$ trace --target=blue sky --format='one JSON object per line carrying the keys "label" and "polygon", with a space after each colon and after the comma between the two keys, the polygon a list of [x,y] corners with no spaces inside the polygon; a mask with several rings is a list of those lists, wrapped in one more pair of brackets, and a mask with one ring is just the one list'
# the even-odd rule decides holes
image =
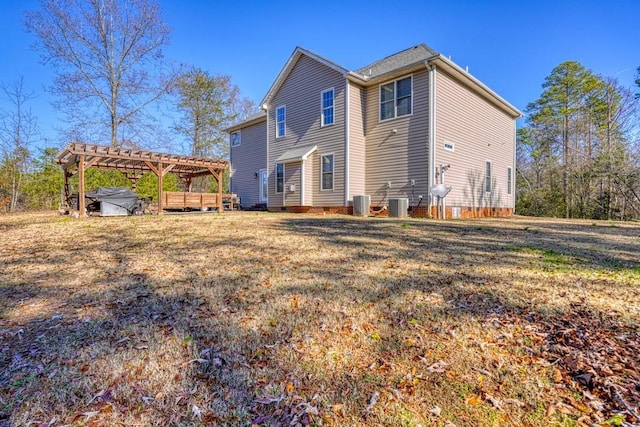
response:
{"label": "blue sky", "polygon": [[[228,74],[245,95],[258,104],[296,46],[302,46],[349,69],[355,69],[416,44],[425,43],[453,60],[521,110],[540,95],[542,82],[555,66],[566,60],[576,60],[596,73],[617,78],[625,86],[632,86],[636,69],[640,66],[640,0],[584,1],[409,1],[395,0],[317,1],[255,1],[160,0],[164,20],[173,28],[171,44],[164,53],[173,60],[197,66],[215,74]],[[51,99],[44,89],[52,80],[52,70],[39,63],[38,54],[30,50],[33,39],[23,28],[24,11],[38,8],[38,0],[0,0],[0,81],[8,83],[24,76],[26,84],[39,96],[30,106],[38,117],[47,145],[62,146],[55,128],[63,125],[49,103]]]}

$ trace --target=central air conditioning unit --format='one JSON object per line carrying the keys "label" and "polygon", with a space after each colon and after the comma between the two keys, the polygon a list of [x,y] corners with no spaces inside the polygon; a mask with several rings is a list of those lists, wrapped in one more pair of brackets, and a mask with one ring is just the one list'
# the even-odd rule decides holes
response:
{"label": "central air conditioning unit", "polygon": [[353,216],[368,216],[370,213],[371,198],[370,195],[358,195],[353,197]]}
{"label": "central air conditioning unit", "polygon": [[408,216],[408,207],[409,203],[408,198],[398,198],[396,199],[389,199],[389,217],[395,217],[400,218]]}

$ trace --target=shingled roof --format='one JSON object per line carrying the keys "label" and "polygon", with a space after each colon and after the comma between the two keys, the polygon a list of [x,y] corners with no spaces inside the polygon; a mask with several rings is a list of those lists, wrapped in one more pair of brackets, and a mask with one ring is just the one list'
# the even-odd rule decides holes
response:
{"label": "shingled roof", "polygon": [[420,44],[407,49],[384,58],[355,71],[356,74],[362,75],[368,79],[376,77],[395,70],[421,62],[425,61],[429,58],[437,54],[437,52],[429,47],[425,44]]}

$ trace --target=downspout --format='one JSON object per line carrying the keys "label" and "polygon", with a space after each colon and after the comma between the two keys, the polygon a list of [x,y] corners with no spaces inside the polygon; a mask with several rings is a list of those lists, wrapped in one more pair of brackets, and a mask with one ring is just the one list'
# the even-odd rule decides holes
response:
{"label": "downspout", "polygon": [[345,191],[345,205],[347,208],[349,204],[349,200],[350,172],[350,122],[349,118],[350,98],[349,94],[350,90],[350,84],[348,80],[345,75],[345,115],[344,113],[345,121],[345,175],[344,179]]}
{"label": "downspout", "polygon": [[511,187],[512,185],[512,216],[515,215],[516,197],[516,188],[517,190],[516,181],[516,172],[517,164],[516,166],[517,158],[516,160],[517,146],[517,119],[514,119],[514,132],[513,157],[512,180]]}
{"label": "downspout", "polygon": [[[268,210],[269,200],[269,189],[270,185],[269,174],[269,137],[270,133],[269,124],[269,109],[265,103],[262,107],[263,111],[265,111],[266,115],[266,161],[265,168],[267,175],[267,194],[265,195],[266,201],[267,210]],[[260,176],[259,179],[263,179]],[[262,200],[259,201],[262,203]],[[259,184],[262,185],[262,183]]]}
{"label": "downspout", "polygon": [[428,196],[429,204],[428,202],[429,215],[431,215],[433,207],[433,196],[430,191],[431,187],[436,184],[435,166],[436,162],[435,150],[436,130],[436,67],[434,63],[430,65],[427,65],[429,70],[429,131],[428,152],[429,156],[428,173]]}
{"label": "downspout", "polygon": [[301,171],[300,184],[301,190],[300,188],[301,194],[300,201],[300,205],[303,206],[305,205],[305,160],[304,158],[301,162]]}

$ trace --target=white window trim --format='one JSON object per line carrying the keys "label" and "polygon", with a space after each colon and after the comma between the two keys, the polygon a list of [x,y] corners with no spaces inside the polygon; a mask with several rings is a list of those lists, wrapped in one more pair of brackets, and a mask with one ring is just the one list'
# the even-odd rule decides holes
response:
{"label": "white window trim", "polygon": [[[455,143],[450,141],[444,140],[443,145],[444,150],[448,151],[455,152]],[[447,145],[450,145],[450,147],[447,147]]]}
{"label": "white window trim", "polygon": [[[335,191],[335,156],[333,152],[328,153],[320,155],[320,192],[331,192]],[[324,189],[323,186],[323,158],[328,156],[332,156],[332,182],[331,189]]]}
{"label": "white window trim", "polygon": [[513,178],[513,170],[511,166],[507,167],[507,194],[510,195],[512,194]]}
{"label": "white window trim", "polygon": [[[231,132],[230,137],[230,141],[231,147],[236,147],[241,145],[241,130],[239,130]],[[237,142],[235,145],[233,142],[233,135],[236,134],[237,134]]]}
{"label": "white window trim", "polygon": [[[321,127],[326,127],[331,126],[335,124],[335,91],[333,86],[321,92],[320,100],[321,116]],[[323,104],[323,98],[324,94],[331,91],[332,93],[332,102],[331,107],[325,108]],[[325,124],[325,110],[329,108],[333,109],[333,122],[331,123]]]}
{"label": "white window trim", "polygon": [[[284,163],[276,163],[275,166],[275,194],[281,194],[285,193],[285,180],[286,174],[285,169],[285,165]],[[283,182],[282,189],[284,191],[278,191],[278,179],[277,166],[280,164],[282,165],[282,178]]]}
{"label": "white window trim", "polygon": [[[484,184],[483,182],[484,188],[484,192],[486,193],[490,193],[492,192],[491,187],[492,189],[493,172],[493,168],[492,161],[488,160],[485,161]],[[487,178],[490,178],[489,179],[489,191],[487,191]],[[489,176],[487,177],[487,165],[489,165]]]}
{"label": "white window trim", "polygon": [[[263,203],[268,202],[268,176],[267,169],[264,169],[264,168],[259,170],[259,178],[258,176],[259,182],[260,202]],[[266,178],[266,192],[264,186],[264,181],[263,176],[267,177]]]}
{"label": "white window trim", "polygon": [[[410,75],[405,75],[396,79],[379,84],[378,97],[378,105],[379,115],[378,113],[379,122],[385,122],[396,119],[400,118],[409,117],[413,115],[414,109],[413,100],[414,102],[414,95],[413,74],[408,74]],[[405,79],[409,77],[411,77],[411,113],[400,116],[397,115],[397,81]],[[381,87],[390,83],[394,83],[394,96],[393,100],[394,112],[394,116],[386,119],[382,119],[381,115],[382,111],[380,107],[382,103],[381,98]]]}
{"label": "white window trim", "polygon": [[[276,138],[282,138],[286,136],[286,105],[282,105],[282,106],[277,107],[275,111],[275,130]],[[283,109],[284,109],[283,131],[282,135],[279,134],[279,130],[278,111],[278,110]]]}

